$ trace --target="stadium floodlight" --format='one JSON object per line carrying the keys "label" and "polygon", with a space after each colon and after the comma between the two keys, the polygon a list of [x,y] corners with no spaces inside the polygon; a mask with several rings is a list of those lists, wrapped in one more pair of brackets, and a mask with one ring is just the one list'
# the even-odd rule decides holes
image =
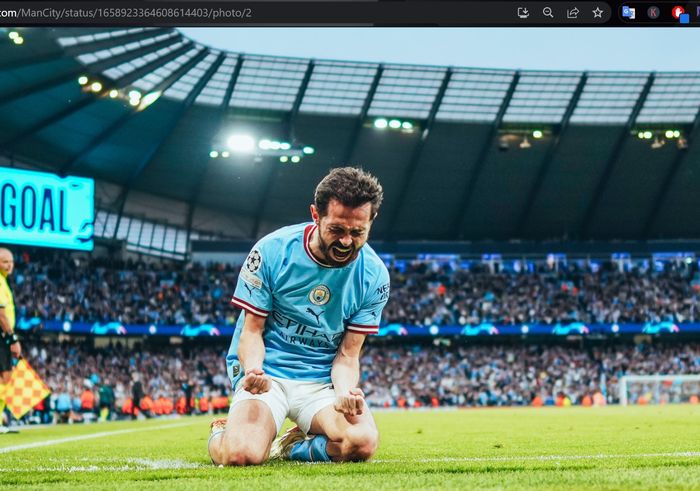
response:
{"label": "stadium floodlight", "polygon": [[20,45],[23,44],[24,40],[21,36],[19,36],[15,38],[14,37],[13,41],[16,45]]}
{"label": "stadium floodlight", "polygon": [[291,148],[291,144],[290,144],[286,142],[281,142],[280,145],[280,149],[283,150],[288,150]]}
{"label": "stadium floodlight", "polygon": [[643,135],[645,139],[651,139],[653,137],[653,133],[652,132],[647,130],[648,131],[644,131]]}
{"label": "stadium floodlight", "polygon": [[542,138],[543,136],[543,132],[540,130],[534,130],[532,134],[533,138],[538,139]]}
{"label": "stadium floodlight", "polygon": [[287,163],[289,159],[287,156],[282,156],[279,158],[280,162],[285,163]]}
{"label": "stadium floodlight", "polygon": [[391,119],[388,124],[390,128],[395,129],[396,129],[400,128],[402,123],[399,120],[395,119]]}
{"label": "stadium floodlight", "polygon": [[118,90],[114,89],[111,89],[109,93],[109,97],[113,99],[118,97],[119,93]]}
{"label": "stadium floodlight", "polygon": [[226,158],[230,157],[230,152],[226,151],[222,151],[224,152],[221,152],[221,157]]}
{"label": "stadium floodlight", "polygon": [[139,110],[143,110],[152,104],[159,99],[162,93],[161,91],[157,91],[145,95],[141,100],[141,102],[139,106]]}
{"label": "stadium floodlight", "polygon": [[19,33],[15,31],[11,31],[10,33],[9,31],[8,37],[12,40],[16,39],[16,38],[20,37]]}
{"label": "stadium floodlight", "polygon": [[374,127],[379,129],[383,129],[387,128],[388,124],[388,121],[384,118],[379,118],[374,121]]}
{"label": "stadium floodlight", "polygon": [[130,105],[135,107],[140,105],[141,100],[141,94],[138,90],[133,90],[128,93]]}
{"label": "stadium floodlight", "polygon": [[88,82],[89,81],[87,76],[80,76],[78,79],[78,83],[81,85],[86,85]]}
{"label": "stadium floodlight", "polygon": [[301,157],[297,155],[295,155],[291,157],[291,162],[294,163],[299,163],[301,159]]}
{"label": "stadium floodlight", "polygon": [[401,127],[406,130],[411,130],[413,129],[413,125],[411,122],[405,121],[403,123],[402,121]]}
{"label": "stadium floodlight", "polygon": [[674,130],[673,133],[673,137],[675,138],[679,138],[680,136],[680,131],[678,130]]}
{"label": "stadium floodlight", "polygon": [[313,154],[315,153],[315,149],[313,147],[309,146],[305,146],[302,150],[304,154],[309,155]]}
{"label": "stadium floodlight", "polygon": [[102,89],[102,84],[99,82],[93,82],[90,87],[91,90],[96,93],[100,92]]}
{"label": "stadium floodlight", "polygon": [[272,142],[268,139],[263,139],[258,142],[258,147],[263,150],[267,150],[271,149],[271,144]]}
{"label": "stadium floodlight", "polygon": [[219,155],[218,151],[214,150],[211,150],[209,154],[210,158],[217,158]]}
{"label": "stadium floodlight", "polygon": [[666,130],[665,133],[665,137],[669,139],[674,137],[674,133],[673,130]]}
{"label": "stadium floodlight", "polygon": [[232,134],[227,140],[227,144],[230,150],[234,152],[243,153],[251,153],[255,146],[255,141],[253,137],[249,135],[245,134]]}

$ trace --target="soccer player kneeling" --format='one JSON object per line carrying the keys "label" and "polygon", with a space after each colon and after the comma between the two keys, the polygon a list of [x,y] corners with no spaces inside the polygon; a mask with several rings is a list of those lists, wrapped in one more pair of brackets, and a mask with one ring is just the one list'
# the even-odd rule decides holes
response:
{"label": "soccer player kneeling", "polygon": [[[239,318],[226,362],[235,393],[227,419],[213,421],[208,447],[212,462],[217,465],[240,465],[261,464],[270,457],[312,462],[368,460],[378,446],[378,430],[358,385],[360,375],[359,358],[365,336],[377,333],[382,311],[389,298],[389,274],[382,261],[366,242],[383,197],[382,187],[375,177],[360,169],[347,167],[334,169],[318,184],[310,210],[313,222],[281,228],[261,239],[249,254],[241,270],[232,303],[244,311]],[[297,425],[275,441],[287,416]]]}

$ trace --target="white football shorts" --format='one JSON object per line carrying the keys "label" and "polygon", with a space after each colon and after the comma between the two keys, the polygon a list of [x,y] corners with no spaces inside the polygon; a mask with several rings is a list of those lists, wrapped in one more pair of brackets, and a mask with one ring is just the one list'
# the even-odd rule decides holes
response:
{"label": "white football shorts", "polygon": [[272,381],[271,388],[268,392],[261,394],[252,394],[242,388],[242,384],[239,385],[234,394],[231,405],[231,409],[242,402],[248,400],[259,400],[263,402],[270,408],[276,425],[277,433],[279,433],[284,422],[287,417],[296,423],[304,433],[309,433],[313,417],[322,409],[333,404],[336,397],[331,383],[325,383],[284,379],[274,377],[270,377]]}

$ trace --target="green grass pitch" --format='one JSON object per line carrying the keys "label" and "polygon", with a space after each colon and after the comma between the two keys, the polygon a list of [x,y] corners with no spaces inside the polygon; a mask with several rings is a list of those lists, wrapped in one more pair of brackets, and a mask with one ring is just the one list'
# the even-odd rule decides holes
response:
{"label": "green grass pitch", "polygon": [[0,487],[7,489],[99,489],[218,490],[223,489],[328,490],[537,488],[542,489],[700,489],[700,407],[684,405],[639,407],[482,409],[414,412],[376,412],[381,435],[380,449],[371,463],[305,464],[278,462],[247,468],[213,468],[205,451],[209,418],[205,417],[24,429],[20,434],[0,435]]}

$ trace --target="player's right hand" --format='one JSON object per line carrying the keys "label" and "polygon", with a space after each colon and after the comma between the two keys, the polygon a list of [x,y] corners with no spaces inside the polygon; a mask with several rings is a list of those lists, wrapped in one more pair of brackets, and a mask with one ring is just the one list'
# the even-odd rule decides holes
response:
{"label": "player's right hand", "polygon": [[364,394],[362,390],[358,388],[354,388],[349,390],[347,394],[337,396],[334,405],[334,410],[347,416],[357,416],[362,414],[365,402],[364,399]]}
{"label": "player's right hand", "polygon": [[243,389],[248,391],[252,394],[261,394],[269,391],[271,387],[271,379],[259,368],[246,369],[244,377],[242,380],[242,385]]}

